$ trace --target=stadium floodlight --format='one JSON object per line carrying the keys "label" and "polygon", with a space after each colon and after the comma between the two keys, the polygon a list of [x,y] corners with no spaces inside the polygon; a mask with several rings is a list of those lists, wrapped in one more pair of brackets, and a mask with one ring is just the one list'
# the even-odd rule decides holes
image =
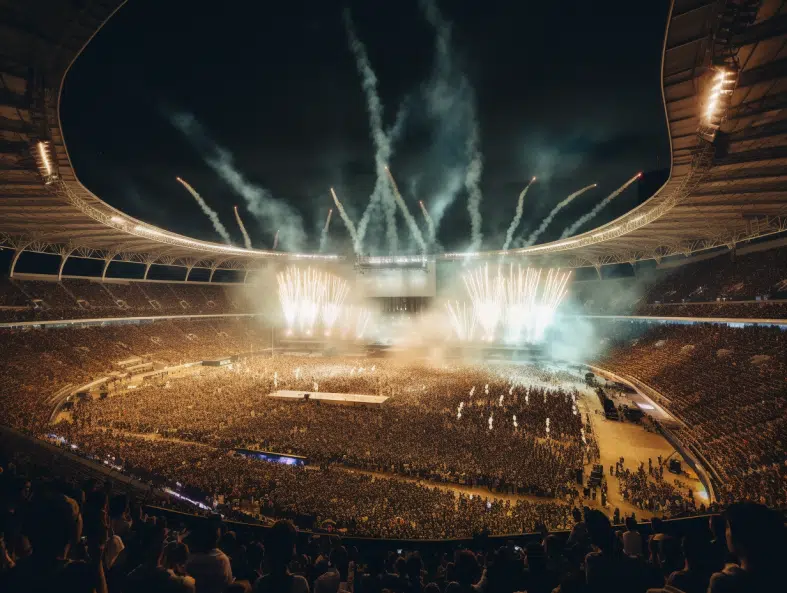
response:
{"label": "stadium floodlight", "polygon": [[737,72],[728,68],[717,68],[713,77],[711,86],[704,105],[704,111],[702,115],[702,122],[705,128],[705,135],[712,141],[721,125],[723,121],[730,104],[732,95],[737,82]]}
{"label": "stadium floodlight", "polygon": [[47,141],[39,141],[36,145],[34,154],[40,174],[44,179],[47,185],[53,182],[57,177],[53,164],[54,162],[51,155],[51,144]]}

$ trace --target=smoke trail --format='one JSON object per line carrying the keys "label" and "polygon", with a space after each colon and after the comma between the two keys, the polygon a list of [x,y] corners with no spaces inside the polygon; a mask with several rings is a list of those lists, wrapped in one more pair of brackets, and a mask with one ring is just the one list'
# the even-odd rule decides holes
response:
{"label": "smoke trail", "polygon": [[423,201],[419,200],[419,204],[421,209],[427,226],[429,243],[430,245],[434,245],[436,241],[436,230],[434,222],[428,211],[425,206]]}
{"label": "smoke trail", "polygon": [[467,142],[467,153],[470,160],[465,174],[465,187],[468,193],[467,209],[471,220],[471,243],[468,251],[475,251],[481,248],[483,238],[482,227],[482,217],[480,211],[480,206],[482,199],[480,183],[483,167],[483,160],[479,146],[479,131],[477,121],[473,121],[470,135]]}
{"label": "smoke trail", "polygon": [[243,236],[244,242],[246,249],[251,249],[252,247],[251,241],[247,231],[240,216],[237,205],[234,208],[235,217],[241,232]]}
{"label": "smoke trail", "polygon": [[210,219],[214,229],[228,245],[232,243],[231,238],[227,230],[221,222],[216,212],[211,208],[207,204],[194,188],[185,181],[179,177],[176,177],[177,181],[181,183],[189,192],[194,198],[205,215]]}
{"label": "smoke trail", "polygon": [[506,239],[502,249],[507,250],[512,242],[514,233],[520,222],[523,214],[523,207],[524,199],[529,189],[529,188],[536,179],[534,176],[531,180],[519,195],[515,212],[515,215],[506,233]]}
{"label": "smoke trail", "polygon": [[332,216],[333,209],[331,208],[328,213],[327,218],[321,233],[319,247],[319,252],[323,253],[327,245],[328,233]]}
{"label": "smoke trail", "polygon": [[597,186],[597,184],[591,184],[571,194],[562,201],[557,204],[542,221],[540,225],[528,238],[524,245],[526,247],[533,245],[554,218],[557,213],[574,199],[587,191]]}
{"label": "smoke trail", "polygon": [[630,179],[600,202],[589,212],[581,217],[563,231],[560,237],[561,239],[573,235],[580,227],[598,214],[603,208],[624,191],[635,181],[641,177],[642,173],[638,173]]}
{"label": "smoke trail", "polygon": [[414,218],[410,212],[399,191],[396,183],[388,167],[385,168],[385,169],[391,183],[396,201],[399,206],[412,234],[422,251],[426,251],[427,248],[420,230]]}
{"label": "smoke trail", "polygon": [[169,116],[173,126],[186,136],[201,154],[205,162],[238,194],[245,199],[247,209],[263,226],[264,230],[271,232],[276,229],[284,229],[282,244],[283,249],[289,251],[298,251],[305,242],[306,236],[300,214],[285,201],[276,200],[268,190],[249,181],[236,167],[232,154],[209,138],[201,124],[189,113],[176,113]]}
{"label": "smoke trail", "polygon": [[340,215],[352,239],[354,247],[356,253],[359,253],[359,246],[358,235],[355,226],[350,218],[347,214],[343,206],[339,200],[333,188],[329,188]]}
{"label": "smoke trail", "polygon": [[272,250],[276,250],[279,240],[279,231],[278,228],[275,234],[273,243]]}
{"label": "smoke trail", "polygon": [[[435,57],[432,78],[426,90],[426,100],[429,113],[439,124],[436,134],[436,142],[447,155],[440,154],[440,163],[453,159],[456,165],[443,168],[448,172],[443,188],[433,203],[433,215],[437,228],[445,211],[450,206],[463,185],[468,195],[467,206],[471,221],[471,249],[478,249],[482,242],[480,205],[482,198],[480,183],[483,167],[483,161],[480,149],[480,132],[476,115],[475,94],[467,78],[454,61],[451,54],[451,25],[444,18],[435,0],[421,0],[420,5],[425,18],[435,30]],[[455,154],[456,146],[464,146],[463,154]]]}
{"label": "smoke trail", "polygon": [[[396,206],[385,180],[385,168],[391,157],[391,144],[390,139],[383,129],[383,107],[377,91],[377,78],[372,68],[364,45],[356,35],[349,10],[344,10],[344,21],[350,48],[355,58],[357,70],[362,79],[362,87],[366,97],[371,136],[375,149],[375,166],[377,177],[376,183],[368,205],[360,221],[356,241],[363,241],[370,218],[376,206],[381,203],[386,216],[386,234],[390,252],[395,253],[398,247],[398,238],[396,226]],[[361,249],[361,245],[355,245],[356,252]]]}

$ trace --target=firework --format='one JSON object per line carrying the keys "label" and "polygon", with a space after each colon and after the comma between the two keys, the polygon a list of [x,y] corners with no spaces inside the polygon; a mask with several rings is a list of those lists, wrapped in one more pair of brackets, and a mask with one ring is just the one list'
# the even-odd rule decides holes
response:
{"label": "firework", "polygon": [[[460,303],[456,302],[452,305],[450,302],[446,302],[446,307],[453,331],[457,338],[461,341],[472,341],[475,330],[476,320],[471,307],[468,307],[467,303]],[[470,395],[472,396],[472,390]]]}
{"label": "firework", "polygon": [[349,291],[349,286],[347,282],[340,278],[326,273],[323,282],[323,286],[324,296],[321,309],[322,317],[321,317],[326,337],[330,335],[341,313],[341,309]]}
{"label": "firework", "polygon": [[434,244],[436,240],[436,229],[434,221],[428,211],[423,201],[419,199],[419,205],[424,217],[427,226],[428,238],[430,244]]}
{"label": "firework", "polygon": [[251,241],[244,224],[240,216],[239,211],[237,205],[234,208],[235,217],[244,240],[244,245],[247,249],[251,249],[252,247]]}
{"label": "firework", "polygon": [[571,194],[556,205],[542,221],[538,228],[532,233],[524,243],[525,248],[526,247],[533,245],[548,226],[560,210],[566,206],[579,196],[593,188],[598,187],[595,183],[582,188]]}
{"label": "firework", "polygon": [[502,277],[498,274],[490,278],[489,265],[485,263],[483,267],[477,269],[473,272],[466,273],[463,277],[467,290],[471,299],[475,317],[484,334],[483,339],[491,342],[494,338],[494,334],[502,313]]}
{"label": "firework", "polygon": [[598,214],[603,208],[624,191],[633,183],[637,180],[641,178],[642,174],[641,172],[635,175],[596,205],[591,211],[581,217],[563,231],[560,237],[560,239],[573,235],[580,227]]}
{"label": "firework", "polygon": [[521,220],[523,213],[523,209],[524,199],[531,185],[537,180],[534,176],[531,180],[519,195],[517,203],[514,217],[507,231],[505,242],[502,249],[507,250],[512,242],[514,234]]}
{"label": "firework", "polygon": [[333,209],[331,208],[328,213],[324,226],[321,233],[320,239],[319,250],[321,253],[324,252],[327,245],[328,237],[328,233],[332,216]]}
{"label": "firework", "polygon": [[409,227],[412,234],[422,251],[426,251],[426,245],[420,230],[417,225],[398,189],[398,187],[388,167],[386,165],[385,170],[388,175],[396,201]]}
{"label": "firework", "polygon": [[[498,265],[496,273],[490,271],[489,264],[466,273],[463,277],[470,301],[471,316],[467,313],[467,306],[447,304],[449,319],[456,335],[462,341],[472,340],[472,332],[468,330],[477,323],[482,329],[482,339],[492,342],[501,329],[503,340],[512,343],[532,343],[541,341],[547,328],[552,322],[556,311],[567,292],[566,287],[571,275],[558,269],[540,270],[512,264],[507,268]],[[473,318],[473,326],[467,320]]]}
{"label": "firework", "polygon": [[231,244],[231,239],[227,230],[221,222],[216,212],[211,208],[194,188],[184,180],[176,176],[176,180],[183,185],[196,201],[203,212],[210,220],[214,229],[222,238],[227,244]]}
{"label": "firework", "polygon": [[330,188],[331,195],[342,219],[344,222],[353,242],[356,252],[359,248],[358,237],[355,226],[339,200],[333,188]]}
{"label": "firework", "polygon": [[349,292],[349,287],[346,281],[326,272],[321,272],[310,267],[303,269],[295,267],[289,267],[277,276],[280,301],[287,329],[287,333],[291,335],[295,328],[307,335],[312,335],[317,321],[321,320],[326,335],[330,335],[341,313],[343,304]]}

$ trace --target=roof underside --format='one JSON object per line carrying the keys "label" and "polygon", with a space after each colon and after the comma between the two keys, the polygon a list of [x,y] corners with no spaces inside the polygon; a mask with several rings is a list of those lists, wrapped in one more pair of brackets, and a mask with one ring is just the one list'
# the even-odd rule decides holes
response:
{"label": "roof underside", "polygon": [[[664,103],[672,153],[670,180],[651,199],[619,219],[580,236],[506,253],[543,258],[571,267],[638,261],[733,244],[787,229],[787,18],[786,0],[674,0],[664,45],[662,76]],[[97,30],[123,4],[125,0],[25,0],[0,0],[0,246],[67,255],[152,263],[229,268],[255,267],[271,259],[336,257],[249,250],[189,239],[130,218],[106,204],[80,184],[72,167],[62,135],[58,113],[61,87],[69,66]],[[710,141],[703,131],[701,117],[715,67],[732,65],[740,73],[721,127]],[[53,176],[46,176],[37,142],[47,140]]]}

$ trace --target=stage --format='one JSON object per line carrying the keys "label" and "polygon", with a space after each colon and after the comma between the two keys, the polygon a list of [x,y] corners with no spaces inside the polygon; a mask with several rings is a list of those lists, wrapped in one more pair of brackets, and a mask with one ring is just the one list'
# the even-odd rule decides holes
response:
{"label": "stage", "polygon": [[280,390],[275,392],[270,393],[268,397],[294,402],[313,402],[323,404],[375,407],[381,407],[388,397],[384,396],[357,394],[331,393],[300,391]]}

